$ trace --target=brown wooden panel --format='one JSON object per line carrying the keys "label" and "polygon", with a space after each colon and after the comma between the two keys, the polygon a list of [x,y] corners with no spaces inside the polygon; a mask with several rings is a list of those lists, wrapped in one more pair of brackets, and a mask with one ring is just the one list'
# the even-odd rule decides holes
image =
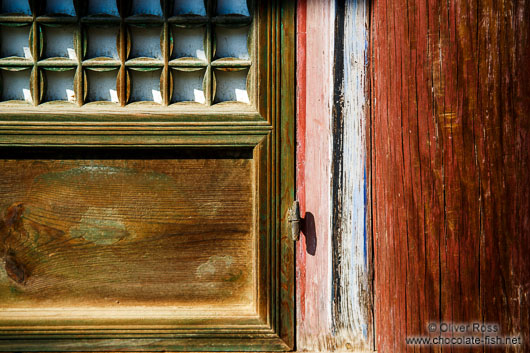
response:
{"label": "brown wooden panel", "polygon": [[[372,9],[372,55],[373,61],[371,143],[374,249],[376,279],[375,284],[377,352],[485,351],[530,352],[530,288],[530,264],[528,257],[530,242],[530,174],[530,142],[529,137],[530,81],[530,2],[525,0],[511,1],[393,1],[375,0]],[[440,321],[449,323],[480,322],[500,324],[501,336],[521,336],[523,345],[494,347],[405,346],[405,336],[428,335],[427,323]]]}
{"label": "brown wooden panel", "polygon": [[5,264],[0,270],[0,308],[86,307],[159,306],[187,306],[229,307],[234,304],[251,305],[255,300],[254,174],[254,161],[247,158],[201,159],[128,159],[0,160],[0,206],[2,217],[0,224],[0,250]]}
{"label": "brown wooden panel", "polygon": [[[30,0],[25,16],[11,15],[4,5],[14,6],[15,1],[3,2],[0,21],[31,26],[28,45],[33,59],[4,59],[1,64],[5,71],[31,68],[28,99],[17,89],[17,102],[5,101],[0,110],[0,209],[0,267],[0,351],[90,351],[107,350],[224,351],[264,351],[291,350],[294,346],[294,290],[293,243],[287,236],[287,209],[293,200],[293,122],[294,14],[291,1],[251,1],[246,15],[218,13],[215,1],[205,1],[205,15],[187,16],[171,9],[174,1],[117,2],[111,11],[101,11],[98,4],[73,1],[76,16],[55,16],[48,3]],[[191,59],[168,61],[171,48],[170,28],[193,23],[207,27],[206,41],[205,104],[171,102],[171,68],[189,69],[205,66],[204,62]],[[60,43],[38,29],[71,26],[84,29],[106,24],[119,26],[118,60],[85,57],[83,49],[95,35],[78,30],[74,42],[75,58],[50,58],[39,50]],[[247,82],[250,104],[236,102],[208,105],[215,97],[214,71],[242,68],[249,71]],[[247,25],[249,59],[214,58],[214,48],[222,49],[214,34],[218,28],[229,28]],[[139,37],[134,32],[129,39],[127,29],[143,24],[160,26],[162,60],[126,53]],[[156,90],[135,98],[161,101],[160,105],[142,102],[128,104],[136,97],[127,95],[127,71],[161,69],[159,98],[157,92],[158,76],[149,80]],[[104,97],[127,105],[122,107],[92,102],[103,98],[83,94],[99,82],[82,72],[119,68],[115,83],[106,84]],[[65,101],[44,103],[56,87],[49,86],[53,75],[59,83],[72,82],[77,105]],[[64,156],[77,147],[87,151],[117,148],[134,159],[113,153],[108,156]],[[226,154],[221,158],[203,154],[204,150],[221,148],[245,150],[246,154]],[[139,8],[161,3],[162,17],[145,16]],[[17,150],[31,146],[33,154],[22,157],[2,153],[15,146]],[[65,80],[58,69],[75,68],[74,80]],[[186,151],[179,156],[166,156],[165,148]],[[138,150],[152,147],[150,155],[138,156]],[[37,149],[55,150],[45,156]],[[154,45],[158,49],[159,36],[153,35]],[[218,90],[223,83],[216,73]],[[195,149],[195,158],[184,155]]]}

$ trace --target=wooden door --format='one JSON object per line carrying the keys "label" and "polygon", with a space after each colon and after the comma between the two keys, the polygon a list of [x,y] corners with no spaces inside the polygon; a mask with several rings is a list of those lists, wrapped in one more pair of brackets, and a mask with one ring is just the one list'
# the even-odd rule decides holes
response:
{"label": "wooden door", "polygon": [[190,1],[33,0],[1,2],[0,13],[0,227],[0,350],[51,351],[151,350],[196,351],[282,351],[294,348],[293,298],[294,270],[293,244],[289,237],[286,216],[293,197],[293,21],[293,2],[224,0]]}
{"label": "wooden door", "polygon": [[[530,68],[530,1],[456,1],[436,2],[408,1],[406,7],[398,2],[373,1],[372,5],[371,32],[372,64],[370,133],[375,279],[374,313],[377,351],[382,353],[427,351],[448,352],[530,352],[530,189],[528,185],[530,178]],[[407,344],[407,338],[420,336],[445,344],[426,346]],[[439,328],[442,323],[458,326],[465,322],[472,327],[461,332]],[[479,338],[479,344],[464,346],[459,344],[465,336]]]}

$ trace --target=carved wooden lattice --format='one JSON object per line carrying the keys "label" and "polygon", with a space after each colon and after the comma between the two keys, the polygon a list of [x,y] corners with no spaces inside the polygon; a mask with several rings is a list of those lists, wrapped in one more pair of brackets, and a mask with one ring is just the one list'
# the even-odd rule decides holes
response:
{"label": "carved wooden lattice", "polygon": [[252,61],[248,41],[252,18],[246,1],[185,1],[181,0],[117,1],[92,0],[88,1],[57,0],[31,1],[3,1],[0,10],[0,74],[2,79],[0,101],[38,105],[49,102],[66,101],[81,106],[91,102],[118,104],[123,106],[136,102],[149,102],[166,106],[181,102],[194,102],[207,105],[228,101],[250,103],[247,80]]}

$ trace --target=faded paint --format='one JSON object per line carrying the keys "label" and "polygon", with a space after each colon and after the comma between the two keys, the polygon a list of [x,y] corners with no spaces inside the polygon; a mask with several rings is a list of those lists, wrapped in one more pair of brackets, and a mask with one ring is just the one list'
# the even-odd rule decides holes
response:
{"label": "faded paint", "polygon": [[44,26],[44,36],[46,39],[46,45],[44,45],[44,49],[43,58],[52,58],[59,57],[63,58],[76,59],[74,47],[74,36],[77,30],[77,28],[73,26],[56,27],[48,26]]}
{"label": "faded paint", "polygon": [[74,81],[75,69],[64,71],[59,71],[45,70],[44,74],[46,85],[46,90],[44,96],[44,100],[45,102],[58,100],[63,101],[75,102],[76,98],[75,96],[73,82]]}
{"label": "faded paint", "polygon": [[249,13],[246,0],[217,0],[217,14],[221,15],[236,14],[242,15],[249,16]]}
{"label": "faded paint", "polygon": [[143,58],[141,57],[154,58],[159,60],[163,60],[162,50],[160,44],[160,39],[162,32],[162,27],[138,27],[130,26],[131,38],[131,45],[130,58]]}
{"label": "faded paint", "polygon": [[161,6],[161,2],[158,0],[133,0],[132,5],[132,15],[144,15],[163,16],[163,14]]}
{"label": "faded paint", "polygon": [[87,45],[86,58],[88,59],[102,57],[113,58],[111,59],[119,60],[118,48],[119,26],[109,27],[95,27],[89,26],[86,31],[87,35]]}
{"label": "faded paint", "polygon": [[72,238],[81,238],[89,242],[100,245],[110,245],[133,237],[126,228],[124,221],[120,215],[111,207],[89,207],[87,211],[82,216],[78,224],[77,224],[69,230],[69,236]]}
{"label": "faded paint", "polygon": [[90,15],[105,14],[115,16],[119,16],[117,5],[115,1],[97,0],[88,0],[88,14]]}
{"label": "faded paint", "polygon": [[21,0],[17,0],[19,1],[2,1],[1,4],[1,9],[2,13],[21,14],[29,15],[31,14],[31,10],[29,5],[29,1]]}
{"label": "faded paint", "polygon": [[187,57],[190,58],[196,58],[202,60],[207,60],[206,55],[205,47],[206,29],[202,27],[196,28],[185,28],[176,27],[172,28],[173,52],[171,56],[172,59],[183,58]]}
{"label": "faded paint", "polygon": [[[298,1],[297,42],[298,46],[297,91],[297,195],[304,220],[302,237],[297,250],[297,299],[298,351],[371,351],[373,346],[371,296],[371,270],[366,225],[366,139],[367,83],[368,3],[363,0],[350,0],[343,3],[332,1]],[[335,194],[333,190],[338,190],[340,202],[334,203]],[[332,225],[332,214],[338,214],[336,223]],[[337,118],[342,128],[337,131],[335,124]],[[336,143],[340,143],[340,151],[336,150]],[[336,175],[336,166],[341,173]],[[339,283],[338,290],[332,288]]]}
{"label": "faded paint", "polygon": [[118,98],[116,85],[118,70],[114,69],[115,70],[103,71],[86,70],[87,84],[88,89],[86,98],[87,102],[100,101],[108,101],[118,103]]}
{"label": "faded paint", "polygon": [[342,58],[342,63],[336,62],[343,75],[341,85],[334,86],[338,94],[335,99],[338,106],[335,110],[339,125],[335,125],[334,136],[334,174],[332,180],[334,184],[333,254],[334,258],[333,274],[334,278],[334,327],[337,347],[350,349],[354,347],[360,349],[369,349],[373,346],[372,339],[372,310],[371,261],[368,257],[368,240],[366,230],[366,136],[365,132],[368,107],[367,93],[368,5],[367,0],[346,0],[344,11],[344,29],[339,32],[343,39],[335,38],[336,42],[342,45],[342,57],[336,54],[336,58]]}
{"label": "faded paint", "polygon": [[174,8],[174,15],[178,15],[193,14],[197,15],[206,16],[206,10],[204,6],[204,2],[202,1],[177,0],[175,0],[173,10]]}
{"label": "faded paint", "polygon": [[48,14],[56,14],[74,16],[76,15],[73,1],[53,0],[47,0],[46,2],[45,13]]}
{"label": "faded paint", "polygon": [[249,26],[238,28],[231,28],[215,27],[215,40],[216,38],[215,51],[215,58],[236,58],[248,60],[250,59],[248,48],[248,38]]}
{"label": "faded paint", "polygon": [[[306,103],[301,106],[299,100],[298,109],[300,115],[305,110],[305,116],[298,117],[300,122],[303,118],[306,128],[299,138],[306,142],[303,160],[298,162],[298,188],[302,218],[305,218],[305,224],[297,251],[298,263],[305,264],[305,268],[300,268],[297,274],[297,292],[299,293],[297,307],[297,324],[298,336],[297,349],[302,351],[327,350],[332,326],[331,307],[331,275],[330,218],[331,139],[332,103],[333,93],[332,86],[326,83],[332,82],[334,11],[335,6],[334,1],[305,1],[301,0],[298,6],[306,6],[306,34],[309,39],[306,44],[306,53],[298,55],[305,55],[306,63],[305,71],[297,71],[306,81],[306,86],[299,91],[299,99]],[[301,192],[305,195],[305,199],[300,197]],[[303,190],[299,189],[302,182]],[[299,182],[302,175],[303,181]]]}
{"label": "faded paint", "polygon": [[228,71],[216,70],[214,71],[216,84],[215,87],[215,97],[214,102],[216,103],[226,101],[236,101],[244,103],[249,103],[249,96],[247,90],[247,79],[249,70],[247,69],[237,71]]}
{"label": "faded paint", "polygon": [[31,70],[27,69],[18,71],[8,70],[0,70],[1,100],[3,101],[14,100],[18,100],[31,102],[30,85],[30,76]]}
{"label": "faded paint", "polygon": [[[156,301],[157,305],[180,305],[190,309],[202,300],[202,305],[256,304],[257,283],[255,277],[257,262],[252,260],[256,242],[253,223],[253,164],[251,160],[230,159],[90,160],[77,158],[65,160],[38,160],[44,166],[36,166],[34,160],[1,160],[0,165],[0,191],[3,196],[0,206],[0,264],[4,280],[0,282],[0,306],[7,308],[42,308],[74,306],[86,308],[113,305],[117,299],[124,305],[150,306]],[[12,294],[10,287],[14,285],[23,292]]]}
{"label": "faded paint", "polygon": [[[296,41],[297,51],[296,79],[297,83],[296,88],[296,186],[296,198],[299,202],[300,211],[300,215],[305,215],[305,147],[306,143],[305,139],[306,127],[306,96],[307,92],[306,85],[306,18],[307,2],[304,0],[297,1]],[[306,246],[305,241],[299,241],[296,248],[296,293],[297,321],[305,321],[305,299],[306,277]],[[305,222],[300,225],[305,226]],[[305,229],[301,229],[305,234]],[[304,307],[304,311],[299,309]]]}
{"label": "faded paint", "polygon": [[131,88],[131,102],[146,101],[153,101],[157,103],[162,103],[162,98],[160,88],[160,82],[161,70],[143,71],[139,71],[131,70],[130,73],[132,90]]}
{"label": "faded paint", "polygon": [[29,44],[30,26],[0,26],[0,58],[15,57],[19,57],[28,59],[32,59],[31,55],[31,51],[29,49]]}
{"label": "faded paint", "polygon": [[172,71],[173,83],[173,87],[172,102],[194,101],[198,103],[205,103],[204,83],[205,69],[200,69],[196,71],[184,71],[174,70]]}
{"label": "faded paint", "polygon": [[209,258],[207,262],[203,263],[197,267],[196,272],[196,276],[201,279],[213,277],[215,275],[220,273],[223,274],[228,272],[231,268],[234,259],[230,256],[226,256],[216,255]]}

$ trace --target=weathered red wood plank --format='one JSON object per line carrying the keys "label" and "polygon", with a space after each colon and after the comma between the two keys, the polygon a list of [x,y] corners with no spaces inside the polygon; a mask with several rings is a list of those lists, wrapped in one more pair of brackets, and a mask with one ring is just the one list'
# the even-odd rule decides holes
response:
{"label": "weathered red wood plank", "polygon": [[[333,86],[329,84],[333,79],[334,11],[334,1],[302,1],[298,2],[298,16],[299,45],[305,36],[312,39],[306,41],[305,52],[307,61],[297,62],[297,76],[302,79],[302,84],[298,82],[298,122],[306,125],[298,126],[297,134],[298,144],[297,156],[304,158],[297,161],[297,196],[300,201],[301,215],[305,220],[300,239],[297,245],[297,349],[303,351],[333,350],[336,344],[331,331],[332,318],[331,311],[332,300],[331,281],[331,227],[330,223],[331,201],[331,131]],[[299,46],[298,55],[302,53]]]}
{"label": "weathered red wood plank", "polygon": [[425,2],[410,0],[406,3],[375,0],[372,9],[372,123],[371,159],[373,194],[373,222],[376,281],[375,292],[377,346],[379,352],[424,351],[453,351],[455,347],[405,347],[405,336],[427,334],[426,326],[430,321],[499,323],[503,336],[521,335],[525,343],[520,346],[461,348],[457,351],[508,351],[521,352],[530,350],[529,299],[530,264],[526,258],[530,241],[530,191],[528,187],[530,151],[528,136],[530,129],[528,114],[530,108],[529,67],[530,57],[529,40],[530,2],[479,0],[467,2],[432,0]]}

